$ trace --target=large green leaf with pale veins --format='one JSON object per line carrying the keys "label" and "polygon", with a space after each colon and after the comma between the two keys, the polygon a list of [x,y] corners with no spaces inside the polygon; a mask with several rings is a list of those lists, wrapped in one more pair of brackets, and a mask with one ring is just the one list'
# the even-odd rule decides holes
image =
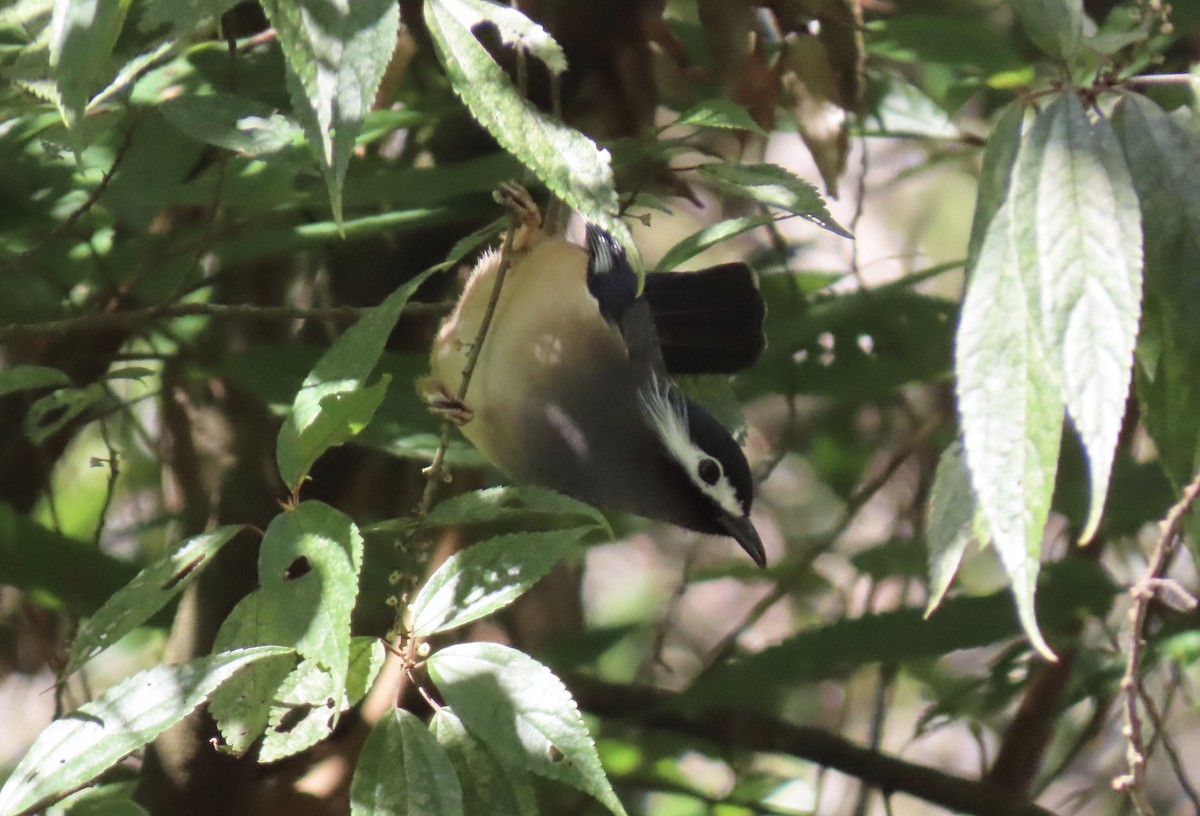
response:
{"label": "large green leaf with pale veins", "polygon": [[1091,122],[1074,92],[1060,95],[1039,114],[1020,155],[1014,177],[1014,226],[1019,235],[1033,237],[1020,246],[1021,267],[1036,269],[1038,321],[1042,345],[1058,373],[1069,414],[1087,452],[1092,498],[1082,540],[1089,540],[1100,523],[1127,400],[1140,315],[1142,280],[1142,241],[1141,216],[1136,191],[1110,123],[1103,117]]}
{"label": "large green leaf with pale veins", "polygon": [[990,225],[969,282],[957,335],[956,362],[957,394],[965,454],[975,494],[1009,578],[1021,621],[1032,641],[1045,656],[1052,653],[1038,630],[1034,606],[1042,538],[1055,480],[1064,407],[1057,372],[1048,365],[1036,321],[1036,293],[1020,269],[1011,202],[999,210]]}
{"label": "large green leaf with pale veins", "polygon": [[384,716],[371,731],[359,757],[350,792],[350,816],[460,816],[464,813],[460,781],[446,752],[418,717],[405,710],[393,710]]}
{"label": "large green leaf with pale veins", "polygon": [[513,9],[475,0],[425,0],[424,18],[451,83],[474,117],[511,153],[536,175],[556,195],[588,221],[606,229],[625,246],[636,269],[640,266],[629,230],[616,215],[619,209],[608,151],[599,149],[591,139],[544,114],[522,97],[503,69],[495,62],[471,30],[485,21],[495,24],[503,40],[533,50],[556,75],[566,68],[559,50],[548,45],[549,36]]}
{"label": "large green leaf with pale veins", "polygon": [[301,121],[326,179],[334,218],[340,223],[342,216],[342,186],[351,152],[395,47],[399,23],[399,9],[394,0],[357,0],[335,3],[324,0],[262,0],[261,4],[274,27],[286,61],[288,83],[296,117]]}
{"label": "large green leaf with pale veins", "polygon": [[135,675],[114,686],[98,698],[54,722],[41,733],[0,791],[0,814],[7,816],[23,813],[81,787],[188,715],[236,672],[262,658],[285,653],[289,650],[278,647],[260,647],[220,654],[179,665],[158,666]]}
{"label": "large green leaf with pale veins", "polygon": [[441,693],[469,731],[499,757],[526,770],[564,782],[594,796],[617,816],[626,815],[604,773],[596,748],[570,692],[548,668],[518,650],[492,643],[468,643],[452,646],[434,653],[427,662],[429,673]]}

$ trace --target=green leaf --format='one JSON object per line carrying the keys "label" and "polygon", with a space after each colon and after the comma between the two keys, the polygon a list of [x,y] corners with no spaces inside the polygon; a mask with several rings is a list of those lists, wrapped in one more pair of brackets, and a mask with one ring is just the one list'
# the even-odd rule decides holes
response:
{"label": "green leaf", "polygon": [[84,785],[188,715],[238,670],[262,658],[286,653],[285,648],[263,647],[220,654],[179,665],[157,666],[121,681],[95,700],[49,725],[38,737],[0,791],[0,813],[10,816],[32,810]]}
{"label": "green leaf", "polygon": [[709,248],[753,229],[773,223],[776,219],[772,214],[743,216],[725,220],[703,228],[683,239],[669,249],[655,267],[660,270],[672,270]]}
{"label": "green leaf", "polygon": [[498,521],[515,518],[525,518],[531,515],[576,516],[586,519],[611,537],[612,530],[602,512],[588,504],[549,489],[531,485],[502,486],[464,493],[441,502],[425,517],[429,524],[441,526]]}
{"label": "green leaf", "polygon": [[296,124],[267,105],[245,97],[221,93],[203,95],[185,94],[165,101],[158,105],[158,109],[168,121],[186,135],[199,141],[233,151],[245,156],[258,156],[270,154],[288,146],[301,131]]}
{"label": "green leaf", "polygon": [[384,399],[390,380],[389,375],[383,375],[377,383],[356,390],[340,391],[324,395],[320,400],[318,412],[312,422],[299,432],[296,425],[286,421],[281,427],[277,447],[277,463],[285,482],[297,488],[320,456],[329,449],[340,445],[357,435],[369,424]]}
{"label": "green leaf", "polygon": [[580,550],[579,541],[595,528],[589,526],[558,531],[521,533],[500,536],[481,542],[454,554],[441,565],[423,586],[413,604],[412,615],[414,634],[425,637],[452,629],[490,614],[513,602],[542,578],[563,558]]}
{"label": "green leaf", "polygon": [[149,812],[131,800],[136,791],[136,782],[130,781],[102,785],[82,790],[61,801],[48,812],[48,816],[150,816]]}
{"label": "green leaf", "polygon": [[705,128],[744,130],[765,136],[766,132],[755,122],[744,106],[725,98],[715,98],[701,102],[681,113],[672,125],[688,125]]}
{"label": "green leaf", "polygon": [[77,150],[82,146],[79,141],[78,126],[92,92],[99,84],[99,79],[107,75],[106,67],[110,53],[121,31],[131,0],[55,0],[50,26],[49,59],[61,103],[60,108],[63,120],[76,139]]}
{"label": "green leaf", "polygon": [[36,365],[17,365],[0,372],[0,396],[18,391],[51,387],[71,386],[71,381],[68,375],[58,369]]}
{"label": "green leaf", "polygon": [[364,745],[358,761],[350,791],[350,816],[459,816],[464,813],[462,791],[459,779],[447,754],[416,716],[402,708],[387,713],[373,728]]}
{"label": "green leaf", "polygon": [[1031,241],[1031,237],[1015,235],[1011,200],[993,217],[968,285],[957,335],[956,365],[958,402],[966,459],[975,493],[1010,581],[1020,618],[1033,644],[1048,658],[1053,655],[1038,630],[1034,601],[1043,533],[1055,479],[1064,406],[1057,371],[1051,368],[1040,338],[1036,307],[1036,282],[1027,281],[1018,258],[1018,240]]}
{"label": "green leaf", "polygon": [[567,69],[566,57],[560,46],[544,28],[530,19],[518,9],[497,4],[488,0],[457,0],[446,8],[460,17],[460,23],[469,29],[484,21],[494,24],[502,42],[507,45],[520,47],[537,57],[556,76],[563,74]]}
{"label": "green leaf", "polygon": [[1082,0],[1014,0],[1012,5],[1030,39],[1045,53],[1056,60],[1065,61],[1076,53],[1082,38],[1084,13]]}
{"label": "green leaf", "polygon": [[70,649],[64,675],[71,674],[81,665],[146,621],[191,583],[222,547],[242,529],[238,526],[223,526],[187,540],[173,553],[146,567],[128,584],[112,595],[97,612],[81,624]]}
{"label": "green leaf", "polygon": [[699,167],[698,172],[716,188],[728,194],[745,198],[797,215],[842,237],[849,238],[854,237],[833,219],[818,191],[813,185],[801,179],[782,167],[772,164],[741,165],[722,163],[709,163]]}
{"label": "green leaf", "polygon": [[270,717],[258,758],[261,763],[274,762],[296,754],[318,743],[332,733],[336,714],[346,711],[363,698],[383,663],[385,649],[377,637],[356,637],[351,640],[350,667],[345,691],[339,702],[335,696],[334,679],[331,673],[314,660],[303,660],[278,686],[270,703]]}
{"label": "green leaf", "polygon": [[[686,692],[680,704],[710,708],[728,708],[732,703],[742,708],[776,710],[780,694],[794,692],[798,684],[843,678],[864,665],[881,662],[900,663],[938,657],[960,650],[993,645],[1021,635],[1023,629],[1011,613],[1012,603],[1007,591],[1000,591],[982,597],[957,596],[944,600],[937,612],[927,619],[921,609],[913,607],[864,615],[808,629],[761,651],[715,669]],[[1048,565],[1038,588],[1042,617],[1048,632],[1069,632],[1088,616],[1104,616],[1119,592],[1101,565],[1079,557]]]}
{"label": "green leaf", "polygon": [[[237,755],[245,753],[264,732],[270,721],[275,699],[283,682],[296,669],[297,659],[293,651],[278,656],[258,661],[214,693],[207,709],[216,722],[225,744],[224,750]],[[214,642],[214,651],[221,652],[266,643],[281,643],[294,638],[289,619],[266,607],[261,592],[253,592],[238,603],[219,629]]]}
{"label": "green leaf", "polygon": [[537,800],[530,776],[519,769],[504,763],[482,743],[471,735],[450,708],[442,707],[435,714],[430,724],[430,729],[437,741],[446,752],[460,779],[466,782],[462,789],[464,813],[494,816],[538,816]]}
{"label": "green leaf", "polygon": [[24,421],[24,429],[28,437],[36,444],[40,444],[93,406],[109,399],[109,395],[103,383],[93,383],[81,388],[61,388],[35,401],[26,414]]}
{"label": "green leaf", "polygon": [[358,579],[363,557],[363,541],[353,521],[343,513],[319,502],[310,501],[276,517],[266,531],[261,547],[259,565],[260,591],[268,614],[291,616],[295,638],[281,645],[293,645],[302,657],[314,659],[331,671],[334,679],[333,697],[339,700],[345,689],[350,655],[350,616],[358,594]]}
{"label": "green leaf", "polygon": [[276,456],[285,483],[296,490],[317,458],[332,444],[338,444],[361,430],[364,418],[368,420],[378,405],[387,382],[375,385],[380,390],[369,395],[344,398],[336,395],[346,395],[363,388],[365,381],[375,367],[386,342],[408,300],[429,275],[428,271],[404,284],[341,335],[316,364],[296,395],[289,415],[280,431]]}
{"label": "green leaf", "polygon": [[1200,164],[1200,135],[1184,121],[1173,118],[1146,97],[1131,93],[1118,104],[1113,119],[1141,202],[1145,240],[1146,288],[1142,330],[1137,351],[1137,393],[1143,409],[1143,421],[1156,446],[1160,460],[1177,491],[1191,479],[1200,463],[1200,399],[1200,381],[1194,373],[1200,369],[1200,322],[1195,319],[1195,305],[1200,297],[1200,280],[1195,273],[1195,258],[1200,255],[1200,183],[1192,169]]}
{"label": "green leaf", "polygon": [[620,208],[615,191],[609,154],[581,133],[547,117],[520,95],[506,74],[472,33],[472,27],[485,22],[495,23],[509,41],[521,32],[514,26],[512,10],[474,0],[425,0],[424,17],[451,84],[476,119],[496,138],[500,145],[530,169],[548,188],[587,221],[605,229],[624,245],[636,270],[641,266],[628,227],[616,215]]}
{"label": "green leaf", "polygon": [[1008,196],[1012,171],[1021,142],[1021,134],[1025,112],[1024,107],[1019,101],[1008,104],[1000,114],[985,147],[979,181],[975,209],[967,251],[968,269],[974,266],[987,229],[997,211]]}
{"label": "green leaf", "polygon": [[302,124],[325,177],[335,222],[342,222],[342,188],[350,155],[396,44],[399,22],[399,6],[392,0],[357,0],[352,3],[331,3],[326,0],[263,0],[262,5],[275,29],[285,57],[289,90],[295,115]]}
{"label": "green leaf", "polygon": [[1042,345],[1063,386],[1067,409],[1088,453],[1092,502],[1081,541],[1089,541],[1101,519],[1128,395],[1141,303],[1141,215],[1132,180],[1109,122],[1103,119],[1091,123],[1073,91],[1061,95],[1038,115],[1015,172],[1014,227],[1019,234],[1034,236],[1020,257],[1022,265],[1037,264]]}
{"label": "green leaf", "polygon": [[[299,655],[320,665],[330,676],[329,698],[341,700],[347,689],[350,659],[350,616],[356,600],[363,555],[363,541],[354,523],[344,514],[324,504],[310,501],[274,518],[264,536],[259,555],[259,589],[242,600],[226,620],[215,639],[219,649],[267,643],[293,647]],[[278,662],[250,672],[222,691],[210,706],[232,750],[242,752],[262,731],[269,719],[269,705],[294,665]]]}
{"label": "green leaf", "polygon": [[433,654],[426,665],[440,692],[471,733],[507,762],[537,774],[561,781],[593,796],[618,816],[626,814],[605,776],[593,741],[569,691],[547,667],[515,649],[492,643],[467,643],[448,647]]}
{"label": "green leaf", "polygon": [[925,612],[926,618],[935,611],[947,592],[973,534],[973,522],[978,509],[971,489],[969,473],[964,460],[961,442],[956,441],[945,450],[940,458],[930,496],[927,529],[929,572],[929,598]]}

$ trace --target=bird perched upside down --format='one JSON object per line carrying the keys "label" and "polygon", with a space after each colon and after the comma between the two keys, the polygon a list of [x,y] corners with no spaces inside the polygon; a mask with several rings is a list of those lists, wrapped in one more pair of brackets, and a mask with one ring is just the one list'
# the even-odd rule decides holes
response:
{"label": "bird perched upside down", "polygon": [[498,196],[520,216],[521,226],[513,236],[510,265],[463,403],[456,399],[471,344],[476,341],[500,265],[500,254],[492,251],[479,259],[456,307],[440,329],[431,352],[432,375],[420,386],[433,409],[459,424],[464,435],[502,472],[515,481],[545,486],[602,508],[624,511],[702,532],[733,537],[760,567],[766,563],[762,543],[749,518],[754,489],[749,466],[738,444],[717,420],[682,393],[670,375],[684,373],[728,373],[750,366],[762,352],[764,305],[749,267],[733,263],[693,273],[650,273],[639,296],[637,277],[619,244],[605,232],[589,224],[586,249],[542,230],[539,211],[522,188],[507,184]]}

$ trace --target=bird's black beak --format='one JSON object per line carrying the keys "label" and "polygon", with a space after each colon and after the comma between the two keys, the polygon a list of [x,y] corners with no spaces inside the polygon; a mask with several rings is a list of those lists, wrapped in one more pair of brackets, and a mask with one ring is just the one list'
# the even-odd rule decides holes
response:
{"label": "bird's black beak", "polygon": [[766,555],[759,535],[748,517],[737,517],[730,515],[721,515],[719,522],[726,534],[735,539],[759,567],[766,568]]}

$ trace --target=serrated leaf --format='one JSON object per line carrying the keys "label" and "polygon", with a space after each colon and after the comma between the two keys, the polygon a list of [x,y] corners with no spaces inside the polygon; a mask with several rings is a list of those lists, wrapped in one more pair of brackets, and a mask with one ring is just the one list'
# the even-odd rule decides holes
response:
{"label": "serrated leaf", "polygon": [[972,539],[973,523],[978,509],[971,489],[970,478],[963,456],[962,444],[957,440],[945,450],[940,458],[930,496],[927,529],[929,580],[929,598],[925,612],[926,618],[936,610],[949,588],[967,546]]}
{"label": "serrated leaf", "polygon": [[472,33],[472,27],[504,15],[500,21],[509,20],[509,13],[496,6],[463,0],[424,0],[424,18],[451,83],[475,118],[496,138],[500,145],[530,169],[548,188],[586,220],[605,229],[625,247],[636,270],[641,266],[629,229],[616,215],[620,209],[614,185],[609,153],[581,133],[547,117],[520,95],[506,74]]}
{"label": "serrated leaf", "polygon": [[222,93],[203,94],[185,94],[159,103],[158,109],[166,119],[186,135],[199,141],[233,151],[245,156],[260,156],[275,152],[290,144],[301,131],[296,124],[267,105],[245,97]]}
{"label": "serrated leaf", "polygon": [[346,689],[339,702],[334,696],[334,679],[331,673],[314,660],[304,660],[279,684],[270,704],[271,710],[268,725],[258,756],[260,762],[269,763],[294,755],[318,743],[332,733],[336,713],[346,711],[363,698],[383,663],[385,650],[377,637],[357,637],[352,639]]}
{"label": "serrated leaf", "polygon": [[1041,343],[1036,311],[1036,281],[1028,281],[1022,273],[1010,202],[1005,204],[992,220],[968,285],[957,335],[956,362],[957,394],[965,454],[974,491],[1011,584],[1020,619],[1032,643],[1048,658],[1053,655],[1037,627],[1034,603],[1043,532],[1055,479],[1064,406],[1057,371],[1051,368]]}
{"label": "serrated leaf", "polygon": [[82,117],[91,93],[99,84],[97,80],[105,75],[104,68],[121,30],[131,0],[56,0],[50,23],[49,60],[61,102],[60,109],[67,128],[78,137],[77,124]]}
{"label": "serrated leaf", "polygon": [[436,712],[429,727],[437,741],[446,752],[460,779],[466,781],[462,788],[464,813],[494,816],[537,816],[538,810],[535,792],[529,775],[509,764],[504,764],[482,743],[473,737],[450,708],[444,707]]}
{"label": "serrated leaf", "polygon": [[[363,553],[362,537],[348,516],[324,504],[310,501],[275,517],[263,537],[259,560],[259,589],[242,600],[222,625],[215,642],[222,648],[268,643],[293,647],[300,656],[320,664],[330,675],[329,697],[340,701],[347,689],[350,657],[350,615],[356,600]],[[232,751],[244,751],[268,723],[269,705],[283,680],[294,669],[292,664],[266,665],[227,687],[210,706]]]}
{"label": "serrated leaf", "polygon": [[72,382],[68,375],[58,369],[36,365],[17,365],[0,372],[0,396],[18,391],[50,387],[71,386]]}
{"label": "serrated leaf", "polygon": [[481,542],[454,554],[439,567],[422,588],[413,604],[413,629],[416,636],[425,637],[452,629],[488,615],[513,602],[542,578],[562,559],[579,550],[579,543],[594,527],[583,527],[549,532],[518,533],[500,536]]}
{"label": "serrated leaf", "polygon": [[405,709],[388,712],[373,728],[362,749],[350,789],[350,816],[460,816],[464,813],[461,785],[447,754],[417,717]]}
{"label": "serrated leaf", "polygon": [[69,675],[81,665],[149,619],[194,580],[222,547],[240,531],[241,526],[222,526],[187,540],[173,553],[146,567],[128,584],[112,595],[96,613],[82,622],[71,646],[64,675]]}
{"label": "serrated leaf", "polygon": [[391,378],[385,374],[375,384],[354,390],[342,391],[327,394],[320,399],[318,414],[300,433],[295,425],[287,421],[281,426],[277,447],[277,464],[286,483],[297,487],[321,455],[330,448],[341,445],[362,431],[371,420],[385,397]]}
{"label": "serrated leaf", "polygon": [[697,172],[718,189],[728,194],[751,199],[767,206],[778,208],[803,218],[842,237],[853,238],[851,234],[837,223],[829,212],[824,201],[815,187],[782,167],[772,164],[743,165],[723,163],[701,164]]}
{"label": "serrated leaf", "polygon": [[546,30],[517,9],[484,0],[457,0],[446,9],[459,16],[460,24],[469,29],[485,21],[495,26],[501,41],[507,45],[517,45],[542,61],[553,75],[562,75],[567,69],[567,61],[562,49]]}
{"label": "serrated leaf", "polygon": [[[298,659],[293,652],[259,661],[213,693],[207,709],[216,722],[225,744],[222,750],[241,756],[263,734],[270,720],[273,702],[280,686],[296,667]],[[271,614],[264,606],[261,593],[253,592],[238,603],[219,629],[214,642],[214,651],[221,652],[266,643],[278,643],[293,639],[290,622],[276,614]]]}
{"label": "serrated leaf", "polygon": [[1042,344],[1063,385],[1067,409],[1087,451],[1091,489],[1090,509],[1081,541],[1090,541],[1101,519],[1128,393],[1141,304],[1141,215],[1133,183],[1110,124],[1104,118],[1091,123],[1077,97],[1071,92],[1062,94],[1038,115],[1017,167],[1015,181],[1014,226],[1019,234],[1033,234],[1035,241],[1021,257],[1022,265],[1037,264]]}
{"label": "serrated leaf", "polygon": [[331,427],[322,416],[327,410],[325,400],[333,395],[346,394],[362,389],[367,378],[376,366],[385,344],[405,305],[431,272],[426,271],[400,287],[343,333],[323,355],[305,379],[281,430],[277,444],[276,457],[285,482],[295,491],[307,473],[307,469],[334,440],[348,438],[352,429],[349,420],[360,421],[371,401],[354,397],[348,404],[338,399],[328,403],[328,409],[355,408],[345,414],[347,423],[334,422]]}
{"label": "serrated leaf", "polygon": [[564,782],[595,797],[618,816],[626,813],[605,776],[595,745],[569,691],[547,667],[517,650],[494,643],[469,643],[452,646],[434,653],[426,663],[432,680],[468,730],[497,755],[528,771]]}
{"label": "serrated leaf", "polygon": [[115,685],[98,698],[50,724],[38,737],[0,791],[0,813],[9,816],[29,811],[83,785],[184,718],[238,670],[264,657],[284,654],[288,650],[277,647],[262,647],[220,654],[179,665],[158,666],[139,673]]}
{"label": "serrated leaf", "polygon": [[655,267],[660,270],[672,270],[709,248],[753,229],[773,223],[776,219],[773,215],[764,214],[760,215],[743,216],[725,220],[703,228],[683,239],[669,249]]}
{"label": "serrated leaf", "polygon": [[725,98],[713,98],[699,103],[681,113],[671,125],[687,125],[705,128],[744,130],[765,136],[766,132],[755,122],[744,106]]}
{"label": "serrated leaf", "polygon": [[417,527],[446,526],[479,523],[487,523],[538,516],[557,516],[578,517],[588,520],[608,536],[613,536],[612,529],[602,512],[588,504],[548,489],[531,485],[508,485],[467,492],[442,501],[428,514],[422,518],[405,517],[377,523],[363,529],[368,533],[401,532]]}
{"label": "serrated leaf", "polygon": [[972,268],[976,262],[986,231],[996,212],[1008,196],[1012,171],[1021,142],[1021,134],[1025,112],[1024,107],[1019,101],[1008,104],[1001,113],[985,146],[976,199],[976,204],[967,251],[967,267]]}
{"label": "serrated leaf", "polygon": [[392,0],[356,0],[352,3],[331,3],[326,0],[263,0],[261,4],[275,29],[285,57],[289,90],[295,115],[304,128],[326,180],[335,221],[342,222],[342,188],[348,162],[364,120],[371,107],[396,43],[399,24],[399,6]]}
{"label": "serrated leaf", "polygon": [[586,518],[608,535],[612,535],[612,531],[603,513],[591,505],[549,489],[531,485],[514,485],[490,488],[464,493],[441,502],[425,517],[428,523],[440,526],[497,521],[534,515],[565,515]]}
{"label": "serrated leaf", "polygon": [[1200,462],[1200,412],[1194,409],[1200,402],[1200,382],[1194,374],[1200,367],[1200,321],[1195,320],[1195,305],[1200,294],[1200,278],[1196,277],[1194,259],[1200,255],[1200,181],[1192,170],[1200,161],[1200,134],[1184,121],[1173,118],[1151,100],[1131,93],[1117,107],[1113,118],[1144,212],[1146,293],[1142,328],[1137,351],[1137,388],[1144,423],[1157,448],[1162,466],[1178,490],[1190,480]]}
{"label": "serrated leaf", "polygon": [[1013,0],[1013,9],[1020,19],[1027,35],[1045,54],[1064,62],[1076,53],[1082,38],[1084,13],[1082,0]]}

